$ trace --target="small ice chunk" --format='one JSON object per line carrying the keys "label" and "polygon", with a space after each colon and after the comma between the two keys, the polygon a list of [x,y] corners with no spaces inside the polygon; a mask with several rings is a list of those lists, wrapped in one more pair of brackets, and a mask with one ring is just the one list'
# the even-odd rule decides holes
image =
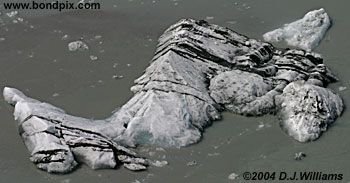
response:
{"label": "small ice chunk", "polygon": [[115,79],[121,79],[125,76],[121,75],[113,75],[112,78]]}
{"label": "small ice chunk", "polygon": [[95,39],[101,39],[103,37],[101,35],[97,35],[96,34]]}
{"label": "small ice chunk", "polygon": [[301,160],[306,157],[306,154],[303,152],[297,152],[299,153],[295,153],[295,155],[294,159],[297,160]]}
{"label": "small ice chunk", "polygon": [[33,58],[34,57],[34,53],[32,51],[28,56],[29,58]]}
{"label": "small ice chunk", "polygon": [[62,36],[62,40],[67,40],[69,37],[69,35],[65,34],[66,35]]}
{"label": "small ice chunk", "polygon": [[229,180],[235,180],[238,176],[239,175],[235,173],[231,173],[228,177]]}
{"label": "small ice chunk", "polygon": [[217,152],[214,153],[208,153],[208,156],[219,156],[221,154]]}
{"label": "small ice chunk", "polygon": [[264,40],[270,42],[275,42],[286,41],[287,45],[293,46],[307,50],[311,50],[318,46],[318,45],[331,25],[331,21],[328,15],[322,7],[321,9],[311,11],[306,14],[303,18],[291,23],[285,25],[281,28],[268,32],[263,35]]}
{"label": "small ice chunk", "polygon": [[52,31],[55,33],[60,33],[58,34],[62,33],[62,30],[61,30],[56,29]]}
{"label": "small ice chunk", "polygon": [[198,163],[194,160],[189,162],[185,165],[190,166],[196,166],[197,164]]}
{"label": "small ice chunk", "polygon": [[152,165],[158,167],[162,167],[168,165],[168,162],[166,161],[160,161],[156,160],[155,162],[152,162]]}
{"label": "small ice chunk", "polygon": [[265,126],[265,124],[264,123],[260,121],[258,126],[256,130],[257,131],[258,131],[264,128]]}
{"label": "small ice chunk", "polygon": [[74,41],[69,43],[68,46],[69,51],[81,51],[88,50],[89,48],[86,43],[82,42],[84,41],[77,40],[79,41]]}
{"label": "small ice chunk", "polygon": [[343,91],[347,89],[348,88],[344,86],[340,86],[338,90],[341,91]]}
{"label": "small ice chunk", "polygon": [[99,58],[98,57],[93,55],[90,55],[90,60],[95,61]]}
{"label": "small ice chunk", "polygon": [[18,13],[18,11],[12,11],[5,14],[7,15],[7,16],[11,18],[17,15]]}

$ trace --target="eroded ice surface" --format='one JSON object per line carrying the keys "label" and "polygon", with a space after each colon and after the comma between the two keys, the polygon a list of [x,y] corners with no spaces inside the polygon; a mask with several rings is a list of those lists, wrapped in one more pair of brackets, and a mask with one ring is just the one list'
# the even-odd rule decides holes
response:
{"label": "eroded ice surface", "polygon": [[268,32],[263,35],[264,40],[270,42],[276,42],[285,41],[288,45],[296,47],[307,50],[311,50],[318,46],[318,45],[331,25],[331,21],[328,15],[322,7],[321,9],[311,11],[306,14],[303,18],[291,23],[285,25],[281,28]]}
{"label": "eroded ice surface", "polygon": [[306,83],[303,81],[296,81],[291,83],[284,89],[283,94],[277,97],[277,100],[281,100],[281,104],[282,126],[290,136],[301,142],[305,142],[317,139],[320,135],[322,131],[326,131],[328,126],[335,121],[336,118],[341,115],[343,108],[343,104],[341,98],[328,89]]}
{"label": "eroded ice surface", "polygon": [[[5,87],[3,92],[5,101],[15,106],[14,117],[18,122],[19,132],[25,144],[31,155],[30,160],[37,165],[38,168],[54,173],[67,173],[74,169],[78,163],[84,163],[94,169],[109,168],[114,168],[122,165],[127,168],[133,170],[144,170],[148,165],[148,160],[142,158],[138,158],[134,152],[124,147],[119,145],[109,137],[104,135],[106,131],[104,128],[110,128],[109,124],[104,120],[91,120],[67,115],[63,110],[46,103],[41,102],[37,100],[26,97],[23,93],[16,89]],[[122,133],[118,130],[123,128],[116,126],[114,133]]]}
{"label": "eroded ice surface", "polygon": [[253,116],[257,116],[269,113],[276,113],[283,117],[282,125],[285,131],[295,139],[302,142],[317,139],[340,114],[343,109],[342,101],[338,95],[326,88],[327,84],[338,80],[324,64],[322,57],[318,54],[301,50],[278,50],[270,44],[251,39],[228,29],[202,21],[183,19],[166,30],[160,38],[153,60],[142,76],[136,80],[134,85],[131,89],[134,93],[133,97],[109,118],[104,120],[91,120],[69,115],[63,110],[46,103],[27,97],[20,91],[12,88],[5,88],[3,93],[6,101],[15,106],[14,116],[19,123],[19,131],[31,155],[31,160],[40,168],[50,172],[69,172],[79,163],[84,163],[93,168],[112,168],[122,165],[127,168],[135,170],[143,170],[150,163],[126,148],[140,144],[153,144],[159,146],[170,146],[181,147],[198,142],[201,138],[203,130],[215,120],[220,119],[220,111],[228,110],[238,114]]}

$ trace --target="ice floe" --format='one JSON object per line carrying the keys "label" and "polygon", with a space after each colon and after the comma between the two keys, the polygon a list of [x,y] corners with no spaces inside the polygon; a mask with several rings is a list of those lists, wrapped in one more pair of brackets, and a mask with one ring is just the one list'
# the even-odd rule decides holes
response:
{"label": "ice floe", "polygon": [[306,14],[303,18],[291,23],[285,25],[281,28],[268,32],[263,35],[264,41],[275,42],[285,41],[288,45],[300,48],[307,50],[311,50],[318,46],[327,31],[331,25],[331,21],[328,15],[322,7],[321,9],[311,11]]}

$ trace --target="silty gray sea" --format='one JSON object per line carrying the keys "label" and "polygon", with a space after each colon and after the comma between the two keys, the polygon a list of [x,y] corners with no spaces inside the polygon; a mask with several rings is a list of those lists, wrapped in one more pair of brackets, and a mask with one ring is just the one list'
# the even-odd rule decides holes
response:
{"label": "silty gray sea", "polygon": [[[98,11],[74,11],[58,12],[50,10],[40,11],[19,11],[18,17],[23,18],[23,22],[14,23],[2,6],[0,18],[0,87],[9,86],[19,88],[30,96],[48,102],[65,109],[68,113],[89,118],[103,118],[109,116],[114,109],[127,101],[132,95],[129,89],[133,82],[149,64],[155,50],[157,39],[166,28],[182,18],[205,19],[210,22],[227,27],[253,38],[262,39],[262,34],[290,22],[302,17],[307,11],[324,7],[333,21],[333,25],[319,47],[315,50],[323,55],[326,63],[341,80],[334,84],[329,87],[341,94],[346,106],[350,106],[349,57],[350,40],[348,34],[350,27],[349,1],[345,0],[330,1],[322,0],[258,0],[137,0],[105,0],[101,3],[102,9]],[[150,158],[169,161],[169,165],[161,168],[153,167],[144,172],[131,172],[122,168],[115,170],[93,170],[83,165],[71,174],[63,175],[53,175],[39,170],[29,160],[29,154],[18,134],[17,127],[12,115],[13,109],[0,97],[0,182],[24,182],[28,183],[51,182],[73,183],[78,182],[150,182],[154,183],[173,182],[235,182],[244,181],[240,175],[235,181],[228,178],[231,173],[241,174],[246,171],[280,172],[313,171],[328,173],[342,173],[344,177],[343,182],[350,182],[350,142],[348,137],[350,130],[350,113],[346,110],[331,128],[317,141],[303,144],[297,142],[285,134],[280,128],[277,119],[273,116],[250,118],[224,113],[223,118],[205,131],[203,140],[198,144],[183,149],[163,149],[152,147],[141,147],[137,150]],[[67,46],[69,42],[82,38],[88,42],[90,49],[86,52],[69,52]],[[294,153],[304,151],[308,156],[301,161],[294,161]],[[96,56],[98,60],[91,60],[90,56]],[[338,91],[340,87],[348,87],[343,91]]]}

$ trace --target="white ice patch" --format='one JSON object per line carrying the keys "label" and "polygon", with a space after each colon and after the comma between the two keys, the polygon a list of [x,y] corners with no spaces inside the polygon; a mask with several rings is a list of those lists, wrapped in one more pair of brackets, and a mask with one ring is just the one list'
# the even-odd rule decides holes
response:
{"label": "white ice patch", "polygon": [[157,161],[152,162],[152,165],[158,167],[162,167],[168,165],[168,162],[166,161],[161,161],[155,160]]}
{"label": "white ice patch", "polygon": [[18,11],[12,11],[5,14],[7,15],[7,16],[11,18],[17,15],[18,15]]}
{"label": "white ice patch", "polygon": [[229,180],[235,180],[239,175],[235,173],[231,173],[228,177]]}
{"label": "white ice patch", "polygon": [[83,43],[85,42],[79,40],[79,41],[70,42],[68,45],[69,52],[70,51],[81,51],[88,50],[89,48],[86,43]]}
{"label": "white ice patch", "polygon": [[331,21],[328,15],[322,7],[321,9],[308,12],[303,18],[291,23],[286,24],[282,27],[266,33],[263,36],[264,40],[270,42],[276,42],[285,41],[288,45],[293,46],[307,50],[312,50],[317,47],[320,42],[331,25]]}

